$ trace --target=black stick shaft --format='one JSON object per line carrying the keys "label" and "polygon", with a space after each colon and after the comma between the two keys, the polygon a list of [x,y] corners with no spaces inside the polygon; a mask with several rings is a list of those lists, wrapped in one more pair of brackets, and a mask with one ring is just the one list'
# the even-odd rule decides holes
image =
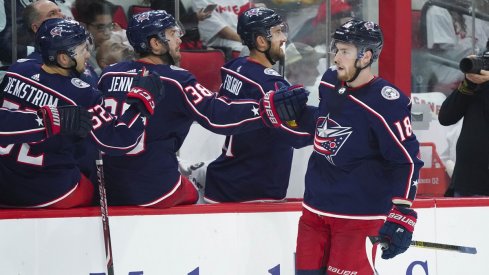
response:
{"label": "black stick shaft", "polygon": [[99,151],[99,159],[96,160],[97,175],[99,184],[100,203],[101,209],[102,222],[103,226],[104,242],[106,258],[107,269],[108,275],[114,275],[114,271],[113,262],[111,241],[110,232],[108,210],[106,194],[103,167],[103,162],[102,155]]}
{"label": "black stick shaft", "polygon": [[[411,246],[422,248],[437,249],[442,250],[453,251],[462,253],[473,254],[477,254],[477,249],[474,247],[462,246],[447,244],[438,243],[421,241],[413,241],[415,240],[411,241]],[[370,241],[374,244],[379,243],[380,246],[381,244],[382,249],[384,249],[388,248],[388,243],[379,236],[369,236]]]}

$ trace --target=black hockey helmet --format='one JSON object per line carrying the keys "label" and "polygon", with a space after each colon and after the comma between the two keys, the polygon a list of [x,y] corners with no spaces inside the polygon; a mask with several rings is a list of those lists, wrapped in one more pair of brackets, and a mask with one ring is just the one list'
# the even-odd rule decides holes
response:
{"label": "black hockey helmet", "polygon": [[377,24],[370,21],[365,21],[356,19],[352,19],[341,26],[336,30],[332,36],[332,39],[330,49],[332,52],[336,52],[336,42],[342,42],[352,44],[356,46],[358,50],[358,54],[357,58],[361,58],[366,51],[372,51],[372,62],[378,59],[383,45],[383,35],[381,29]]}
{"label": "black hockey helmet", "polygon": [[61,53],[67,53],[73,60],[75,55],[75,48],[83,43],[88,43],[89,47],[93,45],[91,36],[87,30],[81,25],[77,21],[58,18],[52,18],[44,21],[40,27],[36,34],[36,45],[40,50],[44,64],[57,64],[57,55]]}
{"label": "black hockey helmet", "polygon": [[283,31],[287,31],[287,26],[284,22],[282,18],[274,10],[266,8],[259,7],[257,8],[251,8],[242,13],[238,18],[237,31],[242,41],[242,43],[250,48],[255,48],[255,41],[256,37],[260,35],[265,37],[270,41],[272,34],[271,36],[270,28],[278,25],[283,24],[286,29]]}
{"label": "black hockey helmet", "polygon": [[159,39],[164,42],[168,41],[165,35],[165,30],[173,27],[177,27],[181,37],[184,35],[184,29],[179,21],[178,21],[170,14],[163,10],[152,10],[149,11],[133,15],[129,21],[126,34],[129,42],[136,52],[141,53],[147,53],[151,52],[148,39],[155,35]]}

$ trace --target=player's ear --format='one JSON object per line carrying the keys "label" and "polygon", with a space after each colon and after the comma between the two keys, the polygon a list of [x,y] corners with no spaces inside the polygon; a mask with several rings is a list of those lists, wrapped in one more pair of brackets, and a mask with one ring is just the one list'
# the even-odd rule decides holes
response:
{"label": "player's ear", "polygon": [[63,67],[70,67],[72,60],[70,56],[66,53],[63,52],[59,53],[58,53],[56,57],[57,59],[57,63]]}
{"label": "player's ear", "polygon": [[268,43],[267,39],[263,36],[262,35],[258,35],[255,40],[256,48],[259,50],[266,50],[264,49],[268,48]]}
{"label": "player's ear", "polygon": [[366,50],[363,55],[362,60],[362,66],[364,66],[370,63],[370,59],[371,61],[373,57],[373,54],[371,50]]}

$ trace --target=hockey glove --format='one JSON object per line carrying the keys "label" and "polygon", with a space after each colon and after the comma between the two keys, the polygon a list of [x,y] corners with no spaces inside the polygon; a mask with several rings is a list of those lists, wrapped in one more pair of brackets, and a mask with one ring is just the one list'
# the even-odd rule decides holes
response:
{"label": "hockey glove", "polygon": [[299,85],[291,86],[284,86],[286,85],[278,87],[275,91],[270,91],[264,95],[264,96],[260,101],[259,107],[260,111],[260,115],[265,124],[269,127],[279,127],[285,122],[293,122],[300,117],[305,107],[308,98],[309,92]]}
{"label": "hockey glove", "polygon": [[406,251],[411,244],[412,236],[417,219],[417,213],[412,209],[406,206],[394,205],[388,215],[384,224],[379,231],[379,235],[382,240],[383,246],[382,259],[389,259]]}
{"label": "hockey glove", "polygon": [[126,102],[131,105],[136,106],[140,112],[142,116],[148,117],[154,114],[154,110],[157,104],[164,96],[164,87],[159,75],[155,72],[150,73],[144,68],[139,71],[137,75],[133,81],[133,84],[127,96]]}
{"label": "hockey glove", "polygon": [[92,129],[92,113],[78,106],[64,106],[60,107],[48,106],[43,106],[38,111],[38,116],[42,117],[43,123],[46,129],[47,138],[57,134],[66,135],[73,135],[84,138]]}

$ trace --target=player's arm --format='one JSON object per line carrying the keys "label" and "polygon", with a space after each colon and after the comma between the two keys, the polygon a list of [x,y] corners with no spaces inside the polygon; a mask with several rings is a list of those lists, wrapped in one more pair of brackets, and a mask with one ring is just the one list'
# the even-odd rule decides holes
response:
{"label": "player's arm", "polygon": [[419,144],[412,130],[411,124],[410,103],[408,99],[401,96],[400,98],[391,102],[381,105],[384,110],[380,111],[373,110],[374,129],[382,155],[387,161],[386,165],[390,167],[391,173],[389,176],[392,181],[392,187],[394,195],[392,198],[392,207],[387,216],[385,222],[379,231],[379,235],[387,245],[382,251],[382,258],[389,259],[404,252],[409,248],[413,233],[417,220],[417,213],[411,207],[416,194],[417,184],[419,173],[423,163],[419,158]]}
{"label": "player's arm", "polygon": [[419,158],[419,144],[413,131],[411,121],[411,106],[409,100],[402,96],[401,98],[381,105],[377,108],[371,108],[368,112],[372,122],[373,131],[381,153],[383,157],[392,168],[391,171],[392,185],[394,196],[392,199],[394,203],[400,203],[410,206],[415,197],[419,172],[424,163]]}
{"label": "player's arm", "polygon": [[450,94],[443,102],[438,115],[438,119],[441,124],[445,126],[451,125],[456,123],[463,117],[470,105],[475,100],[477,100],[475,94],[478,85],[474,83],[467,79],[460,83],[459,87]]}
{"label": "player's arm", "polygon": [[143,119],[152,115],[158,103],[164,97],[164,90],[163,85],[156,73],[150,72],[142,69],[135,77],[130,90],[127,94],[126,102],[123,101],[121,105],[128,107],[120,117],[116,117],[107,109],[102,105],[102,95],[97,91],[98,97],[95,104],[89,110],[94,114],[93,118],[94,130],[91,135],[99,149],[111,155],[122,155],[132,150],[138,143],[142,137],[144,130],[144,123]]}
{"label": "player's arm", "polygon": [[11,110],[0,108],[0,144],[24,143],[41,141],[56,134],[69,135],[74,135],[80,137],[85,137],[91,129],[91,114],[87,111],[77,106],[65,106],[61,107],[47,106],[43,106],[37,112],[31,111]]}

